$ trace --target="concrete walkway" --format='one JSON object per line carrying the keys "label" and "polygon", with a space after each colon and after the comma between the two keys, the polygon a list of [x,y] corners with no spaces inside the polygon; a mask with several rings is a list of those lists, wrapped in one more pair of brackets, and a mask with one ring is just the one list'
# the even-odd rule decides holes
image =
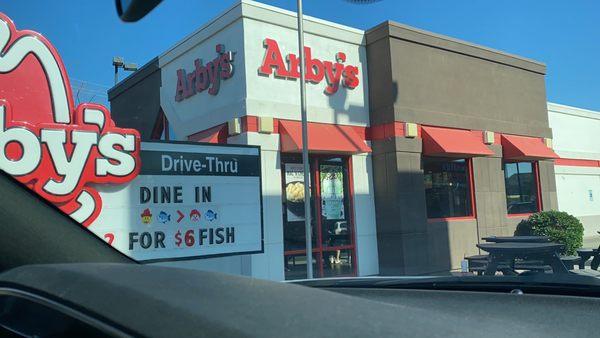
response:
{"label": "concrete walkway", "polygon": [[583,247],[586,248],[598,248],[600,245],[600,236],[595,236],[591,237],[588,237],[583,239]]}

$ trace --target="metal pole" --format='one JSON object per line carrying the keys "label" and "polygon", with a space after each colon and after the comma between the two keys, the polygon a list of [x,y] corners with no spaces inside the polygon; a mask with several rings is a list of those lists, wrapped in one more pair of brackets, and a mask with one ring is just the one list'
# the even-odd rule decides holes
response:
{"label": "metal pole", "polygon": [[116,86],[118,82],[118,66],[115,65],[114,68],[115,68],[114,79],[114,85]]}
{"label": "metal pole", "polygon": [[308,151],[307,119],[305,77],[305,59],[304,50],[303,25],[302,0],[297,0],[298,38],[299,46],[300,72],[300,88],[301,110],[302,140],[302,157],[304,169],[304,187],[305,225],[306,247],[307,277],[309,279],[313,278],[312,253],[311,209],[310,198],[310,176]]}

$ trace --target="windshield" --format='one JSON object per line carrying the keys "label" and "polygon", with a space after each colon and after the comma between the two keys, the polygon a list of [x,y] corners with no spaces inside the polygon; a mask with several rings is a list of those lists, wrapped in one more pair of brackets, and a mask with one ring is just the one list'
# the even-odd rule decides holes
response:
{"label": "windshield", "polygon": [[[435,1],[308,1],[299,9],[296,1],[229,1],[164,1],[136,23],[120,21],[114,2],[67,1],[49,4],[15,1],[0,6],[0,146],[0,168],[120,252],[141,263],[215,271],[276,281],[369,276],[461,276],[509,278],[542,274],[549,279],[581,274],[595,276],[600,260],[600,109],[595,61],[600,48],[591,42],[600,31],[596,16],[600,3],[548,1],[541,7],[516,1],[483,3]],[[117,6],[123,18],[137,1],[123,1]]]}

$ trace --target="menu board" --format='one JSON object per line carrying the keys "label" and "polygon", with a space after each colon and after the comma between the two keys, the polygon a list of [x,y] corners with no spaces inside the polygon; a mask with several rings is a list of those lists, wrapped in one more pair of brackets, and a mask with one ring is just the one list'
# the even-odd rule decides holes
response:
{"label": "menu board", "polygon": [[141,148],[142,167],[139,176],[126,185],[98,185],[97,189],[104,203],[99,215],[88,229],[107,241],[116,249],[139,261],[152,261],[256,253],[263,251],[260,179],[260,151],[259,147],[207,145],[160,142],[143,142]]}

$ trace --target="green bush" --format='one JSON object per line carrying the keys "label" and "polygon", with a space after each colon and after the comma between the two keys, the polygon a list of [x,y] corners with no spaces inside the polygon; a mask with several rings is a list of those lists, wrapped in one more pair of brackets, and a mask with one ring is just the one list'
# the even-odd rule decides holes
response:
{"label": "green bush", "polygon": [[523,220],[519,223],[515,232],[515,236],[525,236],[529,235],[544,236],[550,237],[552,241],[560,243],[565,245],[565,249],[563,250],[563,254],[570,255],[575,255],[577,249],[581,247],[583,242],[583,236],[584,228],[580,221],[575,217],[565,212],[555,211],[545,211],[533,214],[528,219]]}

